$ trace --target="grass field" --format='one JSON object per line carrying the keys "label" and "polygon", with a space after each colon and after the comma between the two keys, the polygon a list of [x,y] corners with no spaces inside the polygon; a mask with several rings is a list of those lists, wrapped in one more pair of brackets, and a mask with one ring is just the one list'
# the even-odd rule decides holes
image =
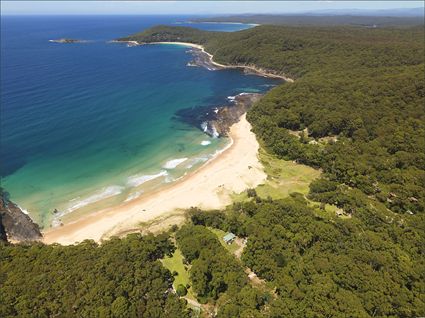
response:
{"label": "grass field", "polygon": [[[260,147],[259,156],[268,177],[265,183],[259,186],[255,189],[259,197],[264,198],[270,197],[273,199],[281,199],[286,197],[293,192],[298,192],[303,194],[307,194],[309,190],[309,184],[315,179],[319,177],[321,173],[319,170],[300,164],[290,161],[279,159],[275,156],[266,152],[263,148]],[[247,195],[244,191],[243,193],[233,195],[233,201],[243,201],[247,199]]]}
{"label": "grass field", "polygon": [[[171,272],[175,271],[179,274],[174,277],[173,285],[175,289],[181,284],[185,286],[190,283],[189,274],[185,267],[183,263],[183,256],[180,250],[178,248],[171,257],[165,257],[162,261],[163,265]],[[196,299],[193,294],[190,287],[188,290],[187,297],[195,300]]]}

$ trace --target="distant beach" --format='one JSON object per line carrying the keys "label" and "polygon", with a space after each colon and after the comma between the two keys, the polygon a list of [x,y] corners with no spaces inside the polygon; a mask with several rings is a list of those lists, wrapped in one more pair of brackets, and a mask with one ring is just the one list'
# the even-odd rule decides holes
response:
{"label": "distant beach", "polygon": [[63,226],[51,229],[45,232],[44,243],[53,243],[70,244],[87,239],[98,241],[120,233],[135,227],[142,222],[147,222],[174,213],[180,209],[185,209],[195,206],[206,209],[215,209],[222,208],[231,203],[231,194],[238,193],[262,183],[267,177],[258,158],[259,145],[249,123],[244,114],[238,122],[231,127],[229,135],[231,142],[223,151],[214,158],[207,162],[200,168],[188,174],[179,180],[154,192],[118,206],[93,212]]}

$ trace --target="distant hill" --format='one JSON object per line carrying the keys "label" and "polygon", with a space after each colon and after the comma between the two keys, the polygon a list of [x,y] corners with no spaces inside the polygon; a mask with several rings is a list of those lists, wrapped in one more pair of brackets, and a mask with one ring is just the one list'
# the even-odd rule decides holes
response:
{"label": "distant hill", "polygon": [[288,15],[280,14],[276,15],[268,14],[243,15],[233,16],[222,16],[198,19],[193,22],[232,22],[247,23],[264,24],[287,25],[302,26],[300,25],[319,26],[331,26],[342,25],[359,26],[398,27],[417,25],[423,25],[424,21],[423,10],[411,9],[407,10],[402,9],[398,10],[385,10],[365,12],[365,10],[341,11],[330,10],[294,15]]}
{"label": "distant hill", "polygon": [[310,12],[305,13],[305,15],[339,15],[362,16],[371,16],[394,17],[424,17],[424,7],[417,7],[415,8],[400,8],[390,9],[376,10],[354,9],[335,9],[321,10]]}

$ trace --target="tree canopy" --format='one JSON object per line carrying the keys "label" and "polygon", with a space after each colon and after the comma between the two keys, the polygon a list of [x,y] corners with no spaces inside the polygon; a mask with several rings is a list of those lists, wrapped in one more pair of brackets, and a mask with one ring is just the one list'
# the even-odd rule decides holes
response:
{"label": "tree canopy", "polygon": [[89,240],[73,246],[45,245],[38,243],[27,245],[7,245],[0,243],[0,317],[6,317],[150,317],[189,317],[186,307],[185,301],[179,299],[172,291],[173,275],[161,265],[159,259],[172,252],[175,248],[168,239],[168,234],[155,237],[132,234],[123,239],[111,239],[99,245]]}

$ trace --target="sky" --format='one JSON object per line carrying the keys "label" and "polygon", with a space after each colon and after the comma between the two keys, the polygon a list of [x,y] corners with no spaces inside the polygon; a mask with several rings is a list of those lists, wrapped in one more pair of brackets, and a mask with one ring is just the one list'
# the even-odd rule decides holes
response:
{"label": "sky", "polygon": [[344,10],[351,9],[360,9],[373,10],[403,8],[411,8],[424,7],[424,1],[344,1],[340,0],[332,1],[313,0],[309,1],[15,1],[5,1],[1,0],[1,15],[14,14],[134,14],[207,14],[211,15],[216,14],[272,13],[276,14],[285,13],[289,14],[334,9]]}

